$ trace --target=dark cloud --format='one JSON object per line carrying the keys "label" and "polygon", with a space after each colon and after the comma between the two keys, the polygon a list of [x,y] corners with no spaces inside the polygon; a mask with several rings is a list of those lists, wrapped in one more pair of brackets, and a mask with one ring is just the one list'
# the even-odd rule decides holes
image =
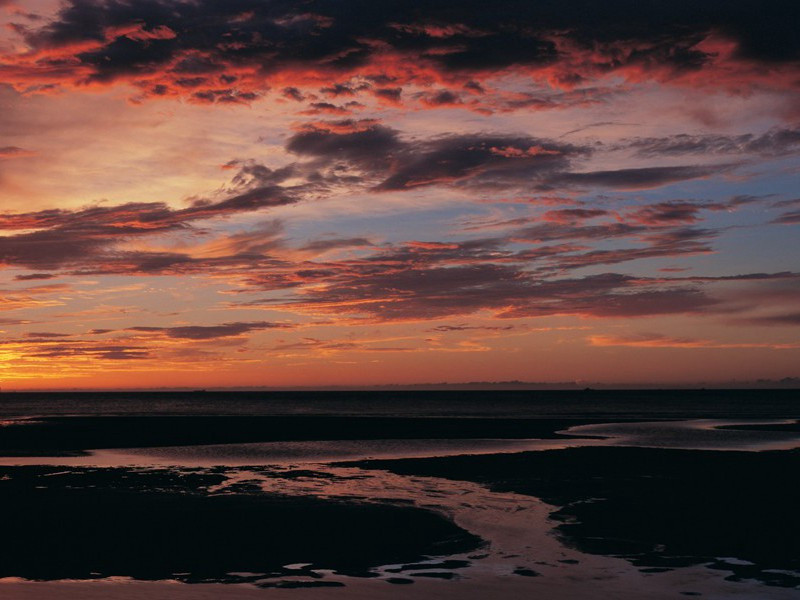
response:
{"label": "dark cloud", "polygon": [[67,230],[52,231],[48,230],[30,233],[7,236],[0,238],[0,263],[21,266],[34,269],[46,268],[55,269],[66,263],[95,254],[114,240],[112,236],[93,235],[83,236],[76,232]]}
{"label": "dark cloud", "polygon": [[169,338],[189,340],[209,340],[221,338],[234,337],[253,331],[277,328],[286,328],[291,326],[284,323],[261,321],[257,322],[236,322],[207,326],[198,326],[155,327],[141,326],[129,328],[125,331],[144,333],[155,333],[162,334]]}
{"label": "dark cloud", "polygon": [[328,102],[314,102],[309,104],[309,108],[300,114],[313,115],[323,114],[332,115],[348,115],[352,112],[347,108],[343,106],[339,106]]}
{"label": "dark cloud", "polygon": [[435,92],[425,93],[419,96],[422,100],[424,104],[434,107],[452,106],[456,105],[463,104],[461,98],[456,94],[448,90],[444,89]]}
{"label": "dark cloud", "polygon": [[33,338],[45,339],[52,338],[59,338],[70,337],[71,334],[51,332],[30,332],[25,334],[26,337]]}
{"label": "dark cloud", "polygon": [[779,224],[787,224],[791,225],[796,224],[800,224],[800,211],[790,211],[792,212],[787,212],[774,219],[772,222]]}
{"label": "dark cloud", "polygon": [[17,325],[28,324],[32,321],[22,319],[18,319],[0,318],[0,325]]}
{"label": "dark cloud", "polygon": [[[519,188],[549,190],[559,187],[601,186],[624,190],[652,188],[692,179],[712,176],[730,170],[732,165],[651,167],[587,172],[577,172],[573,170],[579,160],[591,155],[595,149],[549,139],[521,136],[490,134],[465,134],[418,140],[402,138],[398,131],[378,123],[367,121],[343,121],[339,122],[310,124],[288,140],[286,149],[301,156],[316,159],[312,166],[341,169],[345,165],[358,171],[364,178],[376,183],[374,189],[381,191],[397,191],[438,184],[444,184],[479,191]],[[354,123],[352,130],[343,128],[341,123]]]}
{"label": "dark cloud", "polygon": [[649,224],[689,224],[694,223],[700,220],[699,214],[704,207],[695,203],[687,202],[662,202],[632,210],[628,214],[628,218],[640,223]]}
{"label": "dark cloud", "polygon": [[305,100],[305,96],[301,93],[299,89],[295,87],[287,87],[283,89],[282,94],[285,98],[298,102]]}
{"label": "dark cloud", "polygon": [[[126,254],[112,252],[116,244],[131,238],[185,229],[194,222],[248,211],[252,211],[294,203],[298,200],[298,190],[282,188],[278,183],[291,175],[283,170],[272,170],[260,165],[244,163],[222,200],[197,199],[188,208],[174,209],[163,203],[131,203],[114,206],[96,206],[74,210],[62,209],[50,209],[27,213],[0,213],[0,230],[13,231],[34,230],[0,237],[0,264],[23,266],[32,269],[55,269],[68,265],[97,261],[101,256],[117,262]],[[143,257],[142,270],[155,270],[161,266],[189,260],[184,255],[160,253]],[[32,274],[29,278],[44,279],[46,274]]]}
{"label": "dark cloud", "polygon": [[33,154],[33,153],[22,148],[15,146],[4,146],[0,148],[0,159],[7,158],[12,158],[26,156]]}
{"label": "dark cloud", "polygon": [[14,279],[18,281],[41,280],[45,280],[52,279],[57,277],[57,275],[50,273],[31,273],[27,274],[16,275]]}
{"label": "dark cloud", "polygon": [[301,250],[316,252],[324,252],[330,250],[344,248],[360,247],[373,246],[372,242],[366,238],[359,237],[355,238],[344,238],[322,239],[313,240],[302,246]]}
{"label": "dark cloud", "polygon": [[794,282],[800,280],[800,273],[796,273],[788,271],[773,273],[753,273],[733,275],[717,276],[699,276],[671,277],[668,281],[706,282],[744,281],[754,281],[787,280]]}
{"label": "dark cloud", "polygon": [[[546,273],[555,270],[663,255],[673,255],[698,250],[697,242],[657,241],[647,248],[622,250],[612,259],[599,250],[575,254],[572,247],[544,248],[538,258],[532,251],[516,252],[502,248],[503,240],[498,238],[457,243],[411,243],[402,247],[382,251],[363,259],[321,264],[317,268],[293,272],[282,285],[273,277],[262,281],[255,277],[248,279],[250,285],[267,289],[298,287],[294,300],[273,300],[265,305],[344,315],[363,315],[380,321],[433,319],[490,310],[499,317],[571,315],[613,317],[702,312],[718,303],[701,289],[687,285],[687,281],[646,280],[616,273],[573,278],[557,278]],[[532,269],[525,265],[536,260],[546,261],[547,269]],[[259,305],[263,301],[255,301],[248,304]]]}
{"label": "dark cloud", "polygon": [[402,94],[402,88],[397,87],[395,88],[377,88],[373,89],[373,93],[377,98],[393,103],[400,103]]}
{"label": "dark cloud", "polygon": [[647,189],[687,180],[708,177],[730,169],[730,165],[717,165],[713,166],[679,166],[628,168],[623,169],[588,172],[582,172],[560,173],[553,176],[550,181],[551,184],[564,184],[574,186],[594,186],[609,187],[619,189]]}
{"label": "dark cloud", "polygon": [[793,312],[784,314],[764,316],[737,320],[737,324],[742,324],[760,326],[766,325],[783,326],[800,326],[800,312]]}
{"label": "dark cloud", "polygon": [[521,136],[459,135],[419,144],[411,144],[401,159],[394,165],[393,172],[376,187],[380,190],[400,190],[440,183],[464,184],[476,188],[506,188],[548,179],[554,173],[569,166],[571,159],[589,153],[584,149],[576,146],[540,139]]}
{"label": "dark cloud", "polygon": [[[371,296],[377,300],[360,309],[382,318],[435,318],[456,314],[464,314],[487,309],[496,311],[499,317],[544,316],[563,314],[602,316],[636,316],[696,312],[714,302],[699,290],[628,291],[631,281],[625,276],[610,274],[563,280],[538,280],[519,270],[501,266],[478,265],[465,267],[436,268],[424,271],[407,271],[385,278],[372,278],[364,283],[369,293],[362,301]],[[392,289],[401,293],[388,293]]]}
{"label": "dark cloud", "polygon": [[[594,75],[634,68],[655,76],[695,71],[708,66],[717,58],[713,48],[707,50],[699,44],[715,35],[735,42],[735,59],[777,66],[800,60],[800,47],[795,30],[799,10],[796,3],[780,0],[757,4],[746,0],[709,0],[702,2],[643,3],[632,0],[615,0],[599,4],[585,0],[570,0],[556,3],[500,0],[489,7],[483,2],[468,0],[454,4],[447,0],[431,0],[422,8],[414,1],[312,0],[303,3],[238,0],[232,2],[145,0],[68,0],[50,23],[22,30],[28,44],[40,55],[31,68],[43,78],[49,75],[77,84],[115,81],[123,77],[147,87],[179,88],[178,80],[203,77],[207,87],[192,96],[203,101],[235,101],[254,90],[239,80],[242,89],[230,88],[231,72],[250,72],[262,89],[271,80],[336,77],[364,70],[375,81],[395,80],[404,69],[393,68],[392,58],[416,79],[424,69],[463,76],[464,83],[474,81],[476,75],[511,68],[550,69],[553,81],[572,86]],[[337,95],[343,82],[333,81],[325,88]]]}
{"label": "dark cloud", "polygon": [[369,85],[365,84],[357,85],[351,85],[339,83],[335,83],[327,87],[320,88],[320,93],[333,97],[346,96],[354,96],[358,92],[365,89],[369,89]]}
{"label": "dark cloud", "polygon": [[295,154],[316,159],[316,166],[336,166],[344,163],[360,171],[365,177],[376,182],[375,189],[383,191],[402,190],[437,184],[467,185],[474,188],[503,188],[525,185],[538,181],[546,181],[570,165],[572,159],[590,154],[588,149],[568,144],[524,136],[510,136],[483,134],[454,135],[426,140],[406,140],[401,138],[398,131],[377,123],[366,123],[358,130],[344,130],[334,122],[333,126],[318,124],[308,127],[291,137],[287,143],[287,149]]}
{"label": "dark cloud", "polygon": [[772,207],[779,208],[796,207],[800,207],[800,198],[793,198],[795,199],[790,199],[779,201],[772,203]]}
{"label": "dark cloud", "polygon": [[[378,321],[434,319],[487,311],[501,317],[523,317],[565,315],[615,317],[714,312],[722,303],[703,288],[706,284],[727,281],[783,280],[795,276],[791,273],[758,273],[721,277],[700,276],[645,278],[615,273],[586,276],[567,276],[574,270],[655,258],[670,258],[712,252],[717,230],[686,226],[686,218],[668,213],[669,206],[656,206],[654,210],[661,217],[658,223],[622,222],[613,214],[614,221],[595,224],[581,223],[580,219],[545,220],[495,237],[446,242],[409,241],[401,244],[374,246],[369,254],[335,261],[310,261],[249,273],[242,280],[244,291],[294,290],[291,299],[255,300],[245,304],[352,316],[361,315]],[[607,243],[613,239],[628,241],[609,250]],[[578,213],[592,219],[596,213]]]}
{"label": "dark cloud", "polygon": [[681,134],[659,138],[639,138],[623,142],[620,146],[634,149],[638,156],[647,157],[718,154],[755,154],[769,156],[777,156],[797,151],[800,147],[800,128],[775,128],[761,135],[745,134],[735,136],[719,135],[697,135]]}
{"label": "dark cloud", "polygon": [[602,209],[595,209],[574,208],[570,209],[563,209],[547,211],[542,217],[544,220],[567,223],[579,222],[582,221],[610,215],[609,211]]}
{"label": "dark cloud", "polygon": [[397,131],[379,124],[368,124],[365,128],[342,132],[318,127],[309,127],[291,137],[286,144],[287,150],[299,155],[319,158],[329,161],[349,161],[359,166],[374,169],[384,169],[395,153],[405,149],[405,145],[401,142]]}
{"label": "dark cloud", "polygon": [[[59,342],[55,343],[46,339],[44,344],[40,347],[33,346],[25,349],[25,353],[29,356],[37,358],[79,358],[83,357],[95,360],[139,360],[151,358],[150,350],[144,347],[119,344],[93,345],[82,342]],[[31,339],[30,344],[36,341]]]}
{"label": "dark cloud", "polygon": [[461,324],[463,325],[442,325],[426,330],[430,332],[445,333],[457,331],[472,331],[476,330],[495,331],[508,331],[514,329],[514,325],[498,326],[472,326]]}
{"label": "dark cloud", "polygon": [[530,305],[511,308],[500,315],[505,317],[544,316],[548,311],[552,314],[568,314],[612,318],[620,318],[675,314],[694,314],[706,312],[719,302],[702,291],[694,289],[672,289],[670,290],[635,291],[621,293],[608,293],[596,296],[590,294],[543,306]]}
{"label": "dark cloud", "polygon": [[643,225],[618,222],[613,222],[595,225],[578,225],[563,223],[546,222],[518,230],[512,234],[514,240],[532,243],[538,243],[570,239],[575,240],[599,240],[612,238],[629,237],[649,233],[649,229]]}

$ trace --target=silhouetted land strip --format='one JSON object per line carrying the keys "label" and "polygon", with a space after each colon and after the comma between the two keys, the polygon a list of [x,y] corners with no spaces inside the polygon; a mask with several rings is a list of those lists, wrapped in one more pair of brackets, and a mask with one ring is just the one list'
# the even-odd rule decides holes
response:
{"label": "silhouetted land strip", "polygon": [[721,426],[719,429],[741,430],[750,431],[771,431],[794,432],[800,432],[800,421],[792,423],[770,424],[758,424],[736,425]]}
{"label": "silhouetted land strip", "polygon": [[157,417],[59,417],[0,428],[0,455],[32,456],[72,454],[89,449],[285,441],[378,439],[463,439],[486,438],[514,439],[527,438],[563,438],[555,432],[573,425],[596,422],[584,419],[433,418],[380,417],[288,416],[254,417],[161,416]]}
{"label": "silhouetted land strip", "polygon": [[[404,475],[431,476],[480,482],[494,490],[530,494],[557,506],[551,516],[562,523],[557,527],[567,543],[587,553],[623,556],[641,568],[672,567],[701,564],[731,572],[729,579],[754,578],[771,585],[794,587],[800,585],[800,577],[778,571],[800,571],[800,489],[793,480],[800,471],[800,451],[746,452],[724,452],[612,447],[587,447],[506,455],[464,456],[441,458],[363,461],[354,464],[364,468],[386,469]],[[749,561],[752,565],[727,562],[724,557]]]}
{"label": "silhouetted land strip", "polygon": [[0,396],[0,413],[3,417],[40,415],[47,416],[78,416],[106,415],[127,416],[245,415],[260,416],[302,414],[306,415],[391,416],[515,416],[527,418],[702,418],[710,417],[747,418],[800,417],[800,389],[658,389],[626,390],[600,389],[572,390],[412,390],[298,391],[207,391],[65,392],[3,392]]}
{"label": "silhouetted land strip", "polygon": [[[252,493],[208,494],[209,487],[224,481],[220,470],[63,469],[47,467],[0,467],[0,495],[5,516],[0,554],[0,577],[15,576],[38,580],[73,578],[87,579],[117,575],[149,580],[176,579],[187,582],[254,582],[266,586],[286,587],[293,584],[279,581],[283,575],[304,575],[316,580],[323,577],[312,569],[325,568],[353,576],[372,576],[368,569],[385,564],[418,561],[428,556],[471,551],[481,545],[481,540],[434,513],[414,508]],[[314,563],[309,567],[283,568],[290,563]]]}

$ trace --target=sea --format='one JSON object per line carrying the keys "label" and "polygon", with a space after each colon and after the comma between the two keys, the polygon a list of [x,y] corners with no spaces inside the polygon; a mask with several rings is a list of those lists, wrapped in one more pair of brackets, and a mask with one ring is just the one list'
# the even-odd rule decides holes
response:
{"label": "sea", "polygon": [[553,391],[498,390],[420,391],[297,391],[277,392],[208,391],[56,392],[5,392],[0,394],[0,418],[28,418],[66,416],[266,416],[291,415],[300,416],[471,417],[641,419],[722,418],[800,418],[800,391],[788,389],[703,389],[681,390],[609,390]]}

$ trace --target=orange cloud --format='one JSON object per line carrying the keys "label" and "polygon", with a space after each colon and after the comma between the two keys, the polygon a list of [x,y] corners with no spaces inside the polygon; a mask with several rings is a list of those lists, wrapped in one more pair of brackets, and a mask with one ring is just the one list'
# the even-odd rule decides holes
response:
{"label": "orange cloud", "polygon": [[671,337],[658,334],[643,334],[636,336],[593,335],[588,338],[591,345],[604,347],[611,346],[622,346],[638,348],[681,348],[694,349],[698,348],[705,349],[770,349],[779,350],[800,348],[800,343],[777,343],[761,342],[753,343],[749,342],[731,343],[718,342],[705,339]]}

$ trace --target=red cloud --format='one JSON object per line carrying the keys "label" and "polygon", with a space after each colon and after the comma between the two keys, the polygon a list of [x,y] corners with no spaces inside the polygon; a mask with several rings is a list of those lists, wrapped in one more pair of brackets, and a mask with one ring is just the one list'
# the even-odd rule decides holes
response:
{"label": "red cloud", "polygon": [[[128,83],[140,89],[137,100],[177,94],[196,102],[251,102],[275,86],[291,99],[306,97],[305,88],[322,87],[335,95],[368,93],[390,103],[401,103],[400,88],[410,85],[439,88],[420,97],[423,107],[462,106],[479,112],[562,107],[567,97],[512,97],[519,90],[494,90],[487,82],[512,74],[554,89],[594,96],[597,84],[617,86],[620,78],[628,82],[656,81],[672,85],[722,88],[740,94],[756,86],[783,89],[796,88],[800,55],[795,42],[779,27],[753,27],[765,14],[747,7],[739,11],[720,4],[718,10],[664,9],[664,14],[650,14],[647,6],[633,12],[613,5],[602,12],[550,8],[536,3],[513,11],[503,9],[476,12],[469,6],[444,10],[432,5],[418,22],[409,22],[410,6],[378,4],[354,20],[348,1],[331,5],[311,1],[309,11],[297,12],[292,5],[265,5],[249,0],[237,7],[204,1],[166,6],[155,0],[139,10],[118,2],[67,2],[52,20],[40,26],[16,28],[28,48],[6,51],[0,58],[0,78],[23,92],[46,92],[55,86],[80,87]],[[480,91],[481,101],[464,102],[458,95],[465,90]],[[186,89],[186,81],[195,80],[196,86]],[[355,75],[362,81],[350,84]]]}

